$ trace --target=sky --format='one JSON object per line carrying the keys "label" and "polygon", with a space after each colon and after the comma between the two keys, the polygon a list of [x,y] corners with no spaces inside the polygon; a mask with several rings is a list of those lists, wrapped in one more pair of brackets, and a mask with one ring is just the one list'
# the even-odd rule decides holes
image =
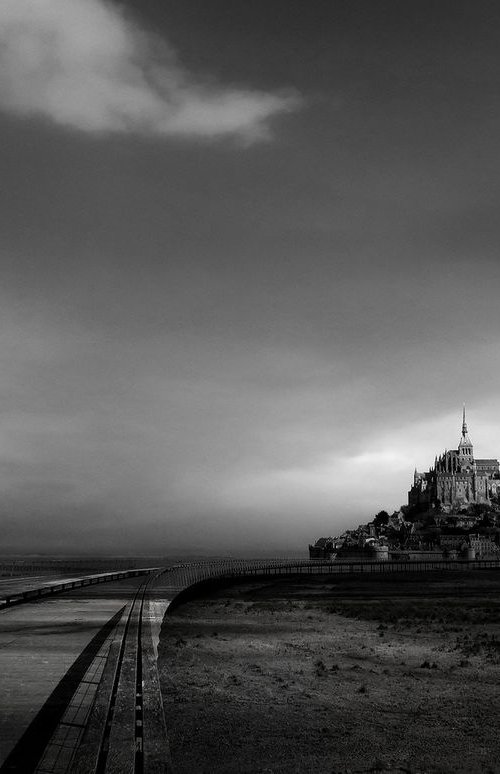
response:
{"label": "sky", "polygon": [[490,0],[272,0],[2,0],[0,7],[0,517],[3,551],[164,555],[172,553],[279,554],[303,550],[320,535],[333,535],[405,504],[414,469],[426,470],[440,451],[458,445],[464,401],[477,457],[500,455],[499,243],[500,7]]}

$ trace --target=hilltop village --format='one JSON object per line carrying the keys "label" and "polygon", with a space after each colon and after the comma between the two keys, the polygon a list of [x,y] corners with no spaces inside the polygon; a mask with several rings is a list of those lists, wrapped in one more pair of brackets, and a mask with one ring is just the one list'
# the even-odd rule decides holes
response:
{"label": "hilltop village", "polygon": [[434,464],[427,472],[414,471],[413,482],[408,494],[408,503],[391,515],[382,510],[368,523],[334,537],[321,538],[308,547],[310,558],[367,559],[468,558],[500,558],[500,467],[497,459],[476,459],[469,435],[464,407],[461,437],[457,449],[447,450],[435,457]]}

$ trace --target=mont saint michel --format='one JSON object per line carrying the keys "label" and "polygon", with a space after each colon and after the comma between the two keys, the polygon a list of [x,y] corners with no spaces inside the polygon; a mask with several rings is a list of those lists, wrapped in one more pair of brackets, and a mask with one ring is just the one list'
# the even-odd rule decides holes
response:
{"label": "mont saint michel", "polygon": [[434,464],[426,473],[420,473],[415,468],[413,484],[408,494],[408,504],[410,508],[424,510],[437,508],[445,513],[459,512],[471,505],[489,505],[498,498],[500,490],[500,471],[498,458],[475,458],[473,445],[468,433],[465,406],[463,412],[462,430],[457,449],[447,450],[435,457]]}
{"label": "mont saint michel", "polygon": [[413,560],[459,557],[491,558],[498,557],[500,550],[500,464],[497,458],[475,458],[473,444],[469,435],[464,406],[460,439],[456,449],[447,449],[435,456],[434,463],[427,472],[414,471],[412,484],[408,494],[408,502],[390,515],[383,509],[368,522],[334,537],[322,537],[309,547],[310,559],[327,559],[333,557],[340,559],[393,560],[404,557]]}

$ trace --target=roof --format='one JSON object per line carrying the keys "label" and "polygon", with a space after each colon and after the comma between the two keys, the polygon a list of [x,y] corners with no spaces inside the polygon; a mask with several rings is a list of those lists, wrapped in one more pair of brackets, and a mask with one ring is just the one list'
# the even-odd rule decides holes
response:
{"label": "roof", "polygon": [[475,460],[476,464],[484,464],[482,465],[488,464],[492,465],[493,464],[499,465],[499,463],[498,459],[477,459]]}

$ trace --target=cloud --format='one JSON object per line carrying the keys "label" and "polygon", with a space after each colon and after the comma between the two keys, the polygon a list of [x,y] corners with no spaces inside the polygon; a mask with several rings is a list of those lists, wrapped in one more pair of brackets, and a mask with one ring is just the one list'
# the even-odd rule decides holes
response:
{"label": "cloud", "polygon": [[89,132],[134,132],[154,135],[213,138],[232,135],[248,142],[269,137],[269,120],[276,115],[296,109],[299,103],[298,95],[228,88],[197,80],[179,62],[168,44],[153,34],[142,30],[116,6],[104,0],[3,0],[0,4],[0,107],[15,114],[44,116],[58,124]]}

